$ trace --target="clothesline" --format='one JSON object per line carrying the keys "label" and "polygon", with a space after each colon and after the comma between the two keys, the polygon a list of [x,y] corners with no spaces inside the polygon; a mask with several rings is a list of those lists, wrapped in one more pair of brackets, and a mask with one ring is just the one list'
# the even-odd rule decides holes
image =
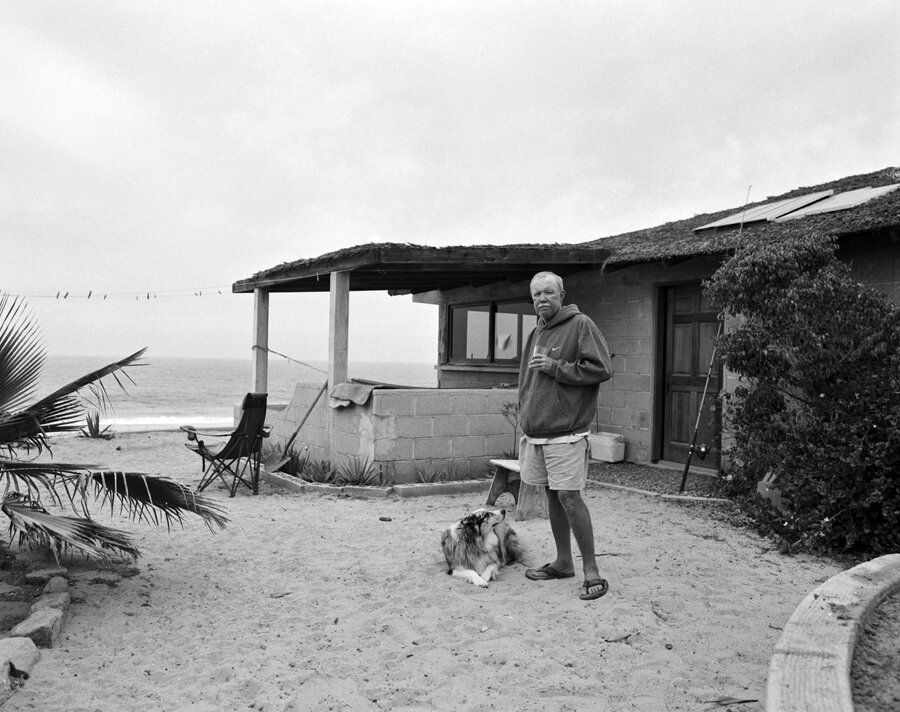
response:
{"label": "clothesline", "polygon": [[102,301],[117,299],[142,300],[166,299],[184,297],[221,296],[228,287],[220,286],[164,290],[148,290],[137,292],[127,292],[117,293],[88,290],[86,294],[60,290],[53,294],[10,294],[11,297],[31,299],[45,299],[63,301],[85,300]]}
{"label": "clothesline", "polygon": [[328,375],[327,371],[310,364],[288,356],[272,349],[255,345],[251,349],[263,351],[279,356],[289,361],[306,367],[321,373]]}

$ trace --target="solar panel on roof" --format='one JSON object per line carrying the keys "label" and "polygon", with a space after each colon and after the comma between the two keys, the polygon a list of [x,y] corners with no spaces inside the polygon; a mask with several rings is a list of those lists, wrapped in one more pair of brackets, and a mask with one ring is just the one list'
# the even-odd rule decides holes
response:
{"label": "solar panel on roof", "polygon": [[880,196],[888,193],[900,187],[900,183],[873,188],[869,187],[843,192],[811,205],[802,208],[788,214],[783,215],[775,220],[779,222],[812,215],[843,210],[858,206]]}
{"label": "solar panel on roof", "polygon": [[833,189],[819,192],[765,204],[736,213],[708,224],[695,228],[694,231],[745,224],[762,221],[771,221],[791,212],[810,205],[833,195]]}

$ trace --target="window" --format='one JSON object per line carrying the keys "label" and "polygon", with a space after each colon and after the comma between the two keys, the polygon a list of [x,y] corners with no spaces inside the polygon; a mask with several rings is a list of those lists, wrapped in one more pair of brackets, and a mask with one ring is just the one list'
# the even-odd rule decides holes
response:
{"label": "window", "polygon": [[520,358],[522,346],[530,331],[536,326],[537,318],[531,301],[489,302],[451,306],[449,312],[449,360],[453,362],[464,362],[517,364]]}

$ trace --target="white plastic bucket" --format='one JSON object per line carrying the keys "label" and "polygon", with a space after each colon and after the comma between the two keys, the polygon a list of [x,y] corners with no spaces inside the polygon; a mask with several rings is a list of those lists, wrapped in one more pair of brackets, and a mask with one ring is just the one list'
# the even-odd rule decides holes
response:
{"label": "white plastic bucket", "polygon": [[625,447],[624,437],[620,434],[602,432],[590,434],[591,454],[592,459],[611,463],[624,461]]}

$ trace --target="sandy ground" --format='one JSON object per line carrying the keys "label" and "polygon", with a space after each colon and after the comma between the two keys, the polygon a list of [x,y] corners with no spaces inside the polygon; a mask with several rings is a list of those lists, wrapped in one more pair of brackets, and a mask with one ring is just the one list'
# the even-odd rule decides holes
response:
{"label": "sandy ground", "polygon": [[[710,709],[763,710],[769,656],[788,618],[805,594],[840,570],[832,563],[812,557],[783,557],[756,535],[710,518],[701,509],[593,486],[585,494],[594,519],[601,566],[612,587],[607,597],[586,604],[576,597],[579,580],[529,582],[521,564],[506,568],[488,590],[446,575],[438,543],[441,530],[464,513],[483,504],[483,494],[373,500],[314,494],[291,494],[264,485],[256,498],[245,490],[231,501],[221,490],[207,490],[227,505],[232,522],[226,530],[212,535],[202,524],[171,532],[114,518],[113,522],[134,533],[143,555],[136,565],[102,572],[78,559],[71,564],[73,602],[58,647],[44,652],[28,683],[5,705],[7,710],[125,711],[130,710],[598,710],[655,712]],[[55,444],[56,460],[88,462],[167,475],[194,484],[199,476],[199,458],[184,448],[181,433],[123,434],[108,442],[75,438]],[[537,566],[552,558],[552,540],[546,519],[513,523]],[[723,698],[758,701],[718,706],[707,701]]]}

